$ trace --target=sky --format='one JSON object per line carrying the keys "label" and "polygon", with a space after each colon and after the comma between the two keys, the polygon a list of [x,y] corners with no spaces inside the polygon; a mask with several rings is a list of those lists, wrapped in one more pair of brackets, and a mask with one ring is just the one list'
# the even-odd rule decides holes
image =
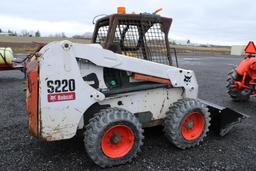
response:
{"label": "sky", "polygon": [[246,44],[250,40],[256,41],[256,1],[252,0],[191,0],[116,0],[118,1],[110,0],[45,0],[41,1],[37,0],[7,0],[1,2],[0,19],[0,29],[5,30],[10,29],[19,32],[23,30],[34,31],[40,30],[41,34],[45,36],[52,34],[64,32],[66,35],[70,36],[87,32],[93,32],[94,25],[92,23],[92,19],[99,14],[110,14],[115,13],[118,6],[125,6],[127,13],[136,12],[136,13],[147,12],[152,12],[158,8],[164,8],[159,14],[163,16],[172,18],[173,21],[169,35],[170,38],[176,40],[189,40],[193,43],[203,43],[229,45],[240,44]]}

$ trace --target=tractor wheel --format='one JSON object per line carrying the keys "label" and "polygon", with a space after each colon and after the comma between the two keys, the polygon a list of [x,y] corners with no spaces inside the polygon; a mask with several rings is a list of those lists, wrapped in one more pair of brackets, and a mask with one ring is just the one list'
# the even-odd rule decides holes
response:
{"label": "tractor wheel", "polygon": [[252,93],[252,91],[248,89],[240,90],[233,87],[232,86],[234,85],[235,81],[240,81],[242,78],[242,76],[238,75],[238,73],[233,69],[228,75],[226,86],[226,87],[228,91],[227,91],[230,96],[233,100],[237,102],[242,101],[248,101],[250,97],[250,96]]}
{"label": "tractor wheel", "polygon": [[142,127],[140,123],[134,115],[128,111],[122,109],[116,108],[110,108],[102,110],[98,113],[91,119],[86,127],[84,141],[86,150],[90,158],[97,164],[102,167],[109,167],[126,163],[132,161],[140,150],[140,148],[143,144],[143,139],[144,139]]}
{"label": "tractor wheel", "polygon": [[164,129],[166,137],[170,140],[171,144],[172,143],[179,148],[184,149],[196,146],[205,138],[208,131],[209,131],[210,121],[210,114],[207,107],[199,101],[194,99],[183,99],[176,102],[171,106],[166,114],[166,118],[164,124]]}

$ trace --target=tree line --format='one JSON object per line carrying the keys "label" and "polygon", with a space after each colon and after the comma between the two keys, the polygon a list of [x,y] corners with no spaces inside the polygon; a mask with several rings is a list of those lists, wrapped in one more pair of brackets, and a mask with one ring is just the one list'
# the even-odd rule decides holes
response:
{"label": "tree line", "polygon": [[[35,31],[31,31],[23,30],[18,33],[15,31],[9,29],[6,31],[4,31],[4,30],[0,28],[0,33],[5,34],[7,34],[9,36],[16,36],[31,37],[41,37],[41,32],[39,30]],[[60,33],[57,33],[49,35],[48,37],[55,37],[62,38],[66,38],[66,36],[64,32]]]}

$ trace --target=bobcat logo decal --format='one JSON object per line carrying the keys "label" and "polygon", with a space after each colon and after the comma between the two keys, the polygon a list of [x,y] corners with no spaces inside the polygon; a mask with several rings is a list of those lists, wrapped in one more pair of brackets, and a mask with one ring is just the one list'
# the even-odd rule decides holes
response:
{"label": "bobcat logo decal", "polygon": [[192,76],[186,76],[185,74],[184,82],[188,82],[186,83],[191,82],[191,80]]}

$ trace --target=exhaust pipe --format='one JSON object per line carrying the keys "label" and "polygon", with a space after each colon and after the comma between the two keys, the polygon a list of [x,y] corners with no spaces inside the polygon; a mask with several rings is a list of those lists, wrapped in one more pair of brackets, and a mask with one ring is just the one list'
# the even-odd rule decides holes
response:
{"label": "exhaust pipe", "polygon": [[209,112],[211,113],[211,128],[215,131],[221,136],[223,136],[227,134],[233,128],[237,125],[242,122],[243,119],[249,118],[249,116],[245,114],[241,113],[240,113],[229,108],[223,107],[209,102],[204,100],[198,99],[209,108]]}

